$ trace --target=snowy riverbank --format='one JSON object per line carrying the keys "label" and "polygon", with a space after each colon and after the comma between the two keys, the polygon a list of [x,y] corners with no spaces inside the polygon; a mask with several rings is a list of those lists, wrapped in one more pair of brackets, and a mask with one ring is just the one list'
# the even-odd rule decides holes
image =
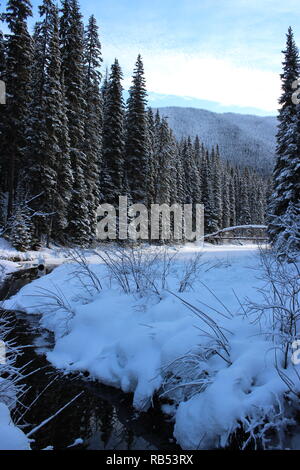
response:
{"label": "snowy riverbank", "polygon": [[10,413],[9,408],[5,404],[0,402],[0,450],[30,450],[30,444],[24,433],[18,428],[13,424]]}
{"label": "snowy riverbank", "polygon": [[[3,364],[5,357],[4,342],[6,338],[8,328],[8,324],[4,315],[0,310],[0,450],[30,450],[30,444],[24,433],[20,429],[15,426],[11,417],[11,411],[14,407],[16,399],[13,381],[14,373],[13,360],[8,364]],[[8,275],[18,270],[18,265],[13,262],[5,260],[0,260],[0,289]],[[2,378],[6,375],[6,379]]]}
{"label": "snowy riverbank", "polygon": [[147,411],[154,393],[164,394],[174,405],[164,405],[164,411],[174,419],[174,435],[183,449],[212,448],[227,446],[229,437],[243,423],[245,430],[252,427],[266,416],[276,421],[277,406],[283,406],[283,395],[287,388],[274,367],[274,350],[272,341],[264,333],[267,323],[255,322],[244,306],[246,297],[258,303],[263,295],[258,291],[266,282],[261,277],[259,254],[256,246],[205,246],[204,250],[191,244],[177,250],[170,248],[166,251],[149,247],[135,252],[134,260],[131,253],[124,259],[122,254],[115,251],[103,252],[88,258],[88,265],[70,262],[55,269],[52,273],[33,282],[4,304],[6,308],[21,310],[30,314],[42,313],[42,325],[55,333],[56,345],[46,358],[56,367],[68,371],[88,371],[92,377],[104,383],[134,394],[134,405],[138,410]]}

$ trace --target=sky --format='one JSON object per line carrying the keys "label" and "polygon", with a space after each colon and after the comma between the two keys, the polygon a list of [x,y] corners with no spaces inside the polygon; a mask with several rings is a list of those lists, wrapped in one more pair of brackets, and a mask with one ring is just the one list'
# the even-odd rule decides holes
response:
{"label": "sky", "polygon": [[[95,14],[100,28],[103,56],[103,72],[117,57],[124,73],[124,88],[128,90],[137,54],[141,54],[144,62],[150,105],[154,107],[169,106],[187,106],[207,109],[220,112],[228,111],[264,115],[276,115],[278,107],[278,99],[280,95],[280,79],[282,56],[281,52],[285,45],[285,35],[290,24],[294,29],[296,41],[300,46],[300,0],[89,0],[79,0],[85,22],[91,14]],[[34,12],[37,16],[37,6],[41,0],[33,0]]]}

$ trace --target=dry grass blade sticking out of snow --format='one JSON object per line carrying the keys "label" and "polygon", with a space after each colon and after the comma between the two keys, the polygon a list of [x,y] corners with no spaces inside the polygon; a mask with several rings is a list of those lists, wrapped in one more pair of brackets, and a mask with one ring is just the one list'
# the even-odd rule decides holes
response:
{"label": "dry grass blade sticking out of snow", "polygon": [[[212,383],[215,372],[208,365],[208,361],[216,355],[225,363],[226,367],[231,366],[230,349],[230,343],[228,337],[232,332],[226,330],[222,327],[208,314],[198,307],[188,302],[173,292],[169,292],[174,296],[197,317],[204,326],[194,325],[199,331],[199,338],[201,338],[201,343],[195,348],[164,367],[161,374],[165,377],[160,396],[170,398],[178,402],[191,399],[193,396],[203,392]],[[208,307],[216,312],[229,320],[231,318],[226,315],[226,309],[224,313]],[[215,294],[211,292],[215,298],[219,300]]]}
{"label": "dry grass blade sticking out of snow", "polygon": [[256,321],[260,323],[263,331],[268,331],[268,336],[273,342],[275,347],[281,350],[283,354],[283,362],[281,365],[284,369],[288,368],[292,354],[292,346],[294,342],[300,339],[299,321],[300,319],[300,271],[299,266],[296,261],[289,262],[277,256],[277,252],[272,250],[265,250],[261,249],[261,261],[263,268],[262,278],[265,283],[264,287],[259,290],[263,300],[259,302],[248,301],[249,309]]}
{"label": "dry grass blade sticking out of snow", "polygon": [[16,360],[18,355],[22,354],[22,347],[18,347],[14,339],[8,339],[11,338],[13,331],[12,315],[1,309],[0,310],[0,341],[2,345],[6,345],[0,365],[0,402],[6,404],[10,409],[14,408],[18,399],[18,396],[24,392],[25,388],[21,383],[24,378],[24,368],[16,368]]}

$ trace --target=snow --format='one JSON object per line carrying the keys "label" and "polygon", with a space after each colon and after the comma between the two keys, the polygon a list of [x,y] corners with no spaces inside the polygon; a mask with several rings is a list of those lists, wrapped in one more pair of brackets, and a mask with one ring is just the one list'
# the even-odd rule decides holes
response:
{"label": "snow", "polygon": [[[13,408],[16,400],[15,391],[13,384],[6,386],[7,380],[0,377],[0,391],[1,393],[1,384],[6,392],[4,396],[0,394],[0,450],[30,450],[30,446],[29,441],[21,430],[14,425],[10,415],[10,411],[8,407]],[[10,256],[5,256],[5,253],[11,253],[12,249],[9,243],[1,237],[0,240],[0,284],[4,281],[5,277],[19,269],[18,263],[2,258],[10,258]]]}
{"label": "snow", "polygon": [[[265,408],[274,405],[274,395],[283,393],[285,389],[284,383],[279,381],[277,373],[273,366],[274,357],[270,351],[270,345],[265,341],[249,340],[250,329],[248,328],[243,342],[241,338],[241,333],[238,328],[234,334],[240,338],[232,342],[233,350],[233,363],[231,367],[219,370],[212,384],[202,393],[195,396],[186,402],[180,403],[176,416],[176,422],[174,435],[185,449],[194,449],[199,447],[203,449],[215,448],[226,444],[230,433],[236,430],[238,422],[254,414],[257,407]],[[271,375],[267,371],[272,371]]]}
{"label": "snow", "polygon": [[64,248],[53,246],[50,248],[43,248],[38,251],[31,251],[21,252],[12,247],[12,245],[4,238],[0,237],[0,266],[10,263],[17,268],[21,264],[28,267],[39,264],[41,261],[45,262],[49,265],[58,265],[66,261],[67,256],[66,251]]}
{"label": "snow", "polygon": [[18,264],[11,261],[4,260],[0,260],[0,281],[3,281],[4,277],[18,270]]}
{"label": "snow", "polygon": [[[267,409],[271,414],[281,400],[286,387],[275,369],[273,343],[262,333],[264,325],[254,322],[252,317],[245,314],[240,304],[247,298],[259,302],[261,294],[258,289],[265,283],[260,279],[259,256],[256,245],[231,246],[211,246],[207,244],[203,248],[194,244],[189,244],[179,249],[168,274],[166,287],[159,286],[159,273],[156,277],[159,296],[152,291],[137,292],[132,288],[129,294],[124,293],[115,279],[110,276],[106,267],[98,256],[89,256],[89,267],[101,280],[102,290],[98,292],[75,272],[79,270],[74,263],[67,263],[58,267],[50,274],[41,278],[26,286],[15,296],[5,302],[5,308],[21,310],[30,314],[42,314],[41,325],[55,333],[55,346],[47,355],[48,360],[56,367],[67,371],[88,371],[92,378],[134,394],[133,403],[137,410],[146,411],[151,405],[153,393],[165,391],[175,402],[175,406],[164,406],[164,411],[174,419],[174,436],[183,449],[208,449],[226,445],[230,434],[238,428],[241,422],[256,421]],[[203,254],[197,280],[189,290],[179,294],[178,289],[181,277],[188,260],[199,252]],[[218,345],[211,326],[203,320],[207,314],[219,327],[229,354]],[[52,299],[46,298],[51,290],[64,301],[59,305]],[[198,308],[201,313],[189,309],[180,299]],[[156,248],[144,248],[144,254],[153,252]],[[187,387],[181,387],[184,382],[198,383]],[[161,257],[157,263],[161,273],[163,261]],[[175,382],[179,370],[181,375],[181,382]],[[197,357],[196,365],[189,360]],[[169,253],[176,252],[171,247]]]}
{"label": "snow", "polygon": [[29,441],[26,437],[24,433],[13,424],[11,419],[10,412],[7,406],[0,402],[0,450],[30,450],[30,446]]}
{"label": "snow", "polygon": [[83,439],[79,438],[78,438],[76,439],[75,439],[74,443],[68,446],[68,448],[77,447],[75,446],[82,445],[84,443]]}

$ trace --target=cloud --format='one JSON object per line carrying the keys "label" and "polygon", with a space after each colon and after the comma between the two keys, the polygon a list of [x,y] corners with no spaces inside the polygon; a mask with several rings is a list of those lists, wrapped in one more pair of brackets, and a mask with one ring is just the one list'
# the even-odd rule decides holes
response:
{"label": "cloud", "polygon": [[113,46],[107,49],[105,54],[110,57],[117,56],[124,71],[125,78],[124,85],[126,89],[130,86],[132,70],[137,54],[142,51],[145,68],[148,91],[161,94],[173,95],[217,102],[224,106],[234,106],[258,108],[270,112],[275,111],[278,107],[278,99],[280,95],[280,79],[277,73],[249,66],[240,66],[234,61],[229,58],[220,58],[213,55],[204,55],[200,53],[187,54],[180,51],[144,49],[140,52],[137,45],[116,50]]}

